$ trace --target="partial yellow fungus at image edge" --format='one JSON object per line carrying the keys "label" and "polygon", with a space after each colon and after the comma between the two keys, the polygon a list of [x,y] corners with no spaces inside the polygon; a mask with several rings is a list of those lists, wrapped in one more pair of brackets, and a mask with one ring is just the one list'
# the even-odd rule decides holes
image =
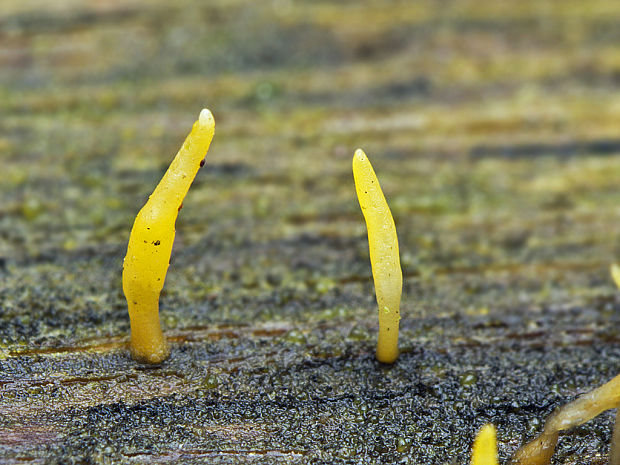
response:
{"label": "partial yellow fungus at image edge", "polygon": [[379,312],[379,332],[376,356],[377,360],[384,363],[394,363],[398,356],[398,343],[400,312],[400,304],[402,289],[402,272],[400,264],[398,240],[394,221],[390,210],[372,166],[363,150],[359,149],[354,154],[352,166],[358,200],[366,222],[371,263]]}
{"label": "partial yellow fungus at image edge", "polygon": [[498,465],[497,443],[496,436],[496,430],[493,424],[487,424],[481,428],[476,437],[473,445],[472,452],[471,465]]}
{"label": "partial yellow fungus at image edge", "polygon": [[610,270],[611,275],[614,282],[619,289],[620,289],[620,267],[619,265],[615,263],[611,265]]}
{"label": "partial yellow fungus at image edge", "polygon": [[204,163],[204,159],[213,137],[215,123],[210,110],[203,109],[182,146],[159,183],[136,218],[130,236],[126,256],[124,260],[122,278],[123,290],[127,299],[131,330],[130,348],[132,355],[137,361],[149,363],[161,363],[170,353],[160,325],[159,312],[159,298],[167,272],[175,235],[175,223],[183,201],[199,169]]}

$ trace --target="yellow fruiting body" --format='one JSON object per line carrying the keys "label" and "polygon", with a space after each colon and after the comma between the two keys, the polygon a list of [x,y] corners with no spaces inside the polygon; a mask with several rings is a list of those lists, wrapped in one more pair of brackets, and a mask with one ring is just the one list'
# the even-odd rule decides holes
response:
{"label": "yellow fruiting body", "polygon": [[185,196],[199,169],[204,163],[204,159],[214,134],[214,119],[209,110],[203,109],[182,146],[159,183],[136,218],[131,232],[126,256],[124,260],[122,278],[123,288],[128,304],[131,329],[130,349],[133,356],[138,361],[150,363],[160,363],[168,356],[169,350],[160,326],[159,315],[159,298],[168,268],[175,235],[175,222]]}
{"label": "yellow fruiting body", "polygon": [[[620,374],[606,383],[593,390],[582,395],[568,404],[557,409],[547,419],[542,433],[537,437],[517,450],[511,463],[515,465],[549,465],[558,440],[559,432],[578,426],[592,419],[607,410],[620,407]],[[620,427],[619,423],[620,415],[617,414],[610,450],[609,465],[620,465]],[[609,270],[616,285],[620,288],[620,267],[614,263]]]}
{"label": "yellow fruiting body", "polygon": [[473,445],[472,452],[471,465],[498,465],[496,430],[493,424],[487,424],[481,428],[477,435]]}
{"label": "yellow fruiting body", "polygon": [[542,433],[536,438],[519,449],[515,454],[512,463],[520,465],[549,465],[558,439],[559,432],[578,426],[590,420],[606,410],[617,407],[620,402],[620,374],[607,383],[579,397],[565,406],[559,408],[547,419]]}
{"label": "yellow fruiting body", "polygon": [[398,356],[398,339],[400,315],[400,304],[402,289],[402,272],[400,264],[398,241],[394,220],[370,161],[362,150],[358,148],[354,155],[352,165],[357,195],[367,226],[370,257],[379,311],[379,332],[376,356],[379,361],[385,363],[394,363]]}

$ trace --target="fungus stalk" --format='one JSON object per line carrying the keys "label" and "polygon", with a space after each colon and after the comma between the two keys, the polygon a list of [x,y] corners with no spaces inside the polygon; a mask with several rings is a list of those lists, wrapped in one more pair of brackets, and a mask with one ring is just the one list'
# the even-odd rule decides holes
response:
{"label": "fungus stalk", "polygon": [[170,260],[175,234],[175,222],[185,196],[199,169],[204,163],[204,158],[209,148],[214,132],[214,119],[209,110],[203,109],[188,136],[160,182],[136,217],[130,236],[126,256],[124,260],[122,277],[123,289],[127,300],[131,327],[131,337],[130,348],[132,355],[137,361],[151,363],[160,363],[168,356],[169,350],[160,326],[159,315],[159,296],[163,286]]}
{"label": "fungus stalk", "polygon": [[[617,409],[616,414],[614,428],[611,443],[609,461],[609,465],[620,465],[620,404],[615,408]],[[617,287],[620,288],[620,268],[617,264],[613,264],[610,269],[612,277]]]}
{"label": "fungus stalk", "polygon": [[498,465],[497,443],[496,436],[496,430],[493,424],[487,424],[481,428],[476,437],[473,445],[472,452],[471,465]]}
{"label": "fungus stalk", "polygon": [[379,310],[379,332],[376,356],[379,361],[385,363],[394,363],[398,356],[398,338],[400,314],[399,310],[402,290],[402,271],[400,265],[398,241],[394,221],[390,210],[371,164],[363,151],[359,148],[354,155],[352,165],[357,195],[367,226],[370,257],[377,301]]}
{"label": "fungus stalk", "polygon": [[612,436],[610,451],[609,461],[609,465],[620,465],[620,407],[617,407],[614,428]]}

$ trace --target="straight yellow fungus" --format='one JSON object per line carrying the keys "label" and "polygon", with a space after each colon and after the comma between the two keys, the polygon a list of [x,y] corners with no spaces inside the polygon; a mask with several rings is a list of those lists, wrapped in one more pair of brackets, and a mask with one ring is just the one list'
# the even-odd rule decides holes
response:
{"label": "straight yellow fungus", "polygon": [[123,288],[128,304],[131,329],[131,338],[130,347],[132,355],[138,361],[150,363],[160,363],[168,356],[169,350],[160,326],[159,315],[159,297],[163,286],[170,260],[175,234],[175,223],[184,198],[200,167],[204,165],[204,159],[214,134],[214,120],[210,110],[203,109],[185,141],[163,177],[137,216],[131,232],[126,256],[124,260],[122,278]]}
{"label": "straight yellow fungus", "polygon": [[371,164],[364,152],[359,148],[354,155],[352,164],[357,196],[366,222],[371,263],[379,312],[379,334],[376,355],[378,361],[385,363],[394,363],[398,356],[398,340],[400,313],[400,304],[402,289],[402,271],[400,265],[398,241],[394,221],[390,210]]}
{"label": "straight yellow fungus", "polygon": [[496,430],[493,424],[487,424],[481,428],[477,435],[473,445],[472,452],[471,465],[498,465],[498,460],[496,434]]}

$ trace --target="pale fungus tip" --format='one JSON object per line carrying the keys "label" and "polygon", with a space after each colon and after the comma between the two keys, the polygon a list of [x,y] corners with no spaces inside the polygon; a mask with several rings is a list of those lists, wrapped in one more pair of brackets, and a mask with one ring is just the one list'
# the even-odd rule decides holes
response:
{"label": "pale fungus tip", "polygon": [[200,126],[206,126],[213,125],[214,123],[214,119],[212,114],[210,110],[206,108],[205,108],[200,111],[198,122],[199,121]]}
{"label": "pale fungus tip", "polygon": [[365,159],[366,157],[366,155],[364,151],[360,148],[359,148],[355,150],[354,157],[361,161]]}

